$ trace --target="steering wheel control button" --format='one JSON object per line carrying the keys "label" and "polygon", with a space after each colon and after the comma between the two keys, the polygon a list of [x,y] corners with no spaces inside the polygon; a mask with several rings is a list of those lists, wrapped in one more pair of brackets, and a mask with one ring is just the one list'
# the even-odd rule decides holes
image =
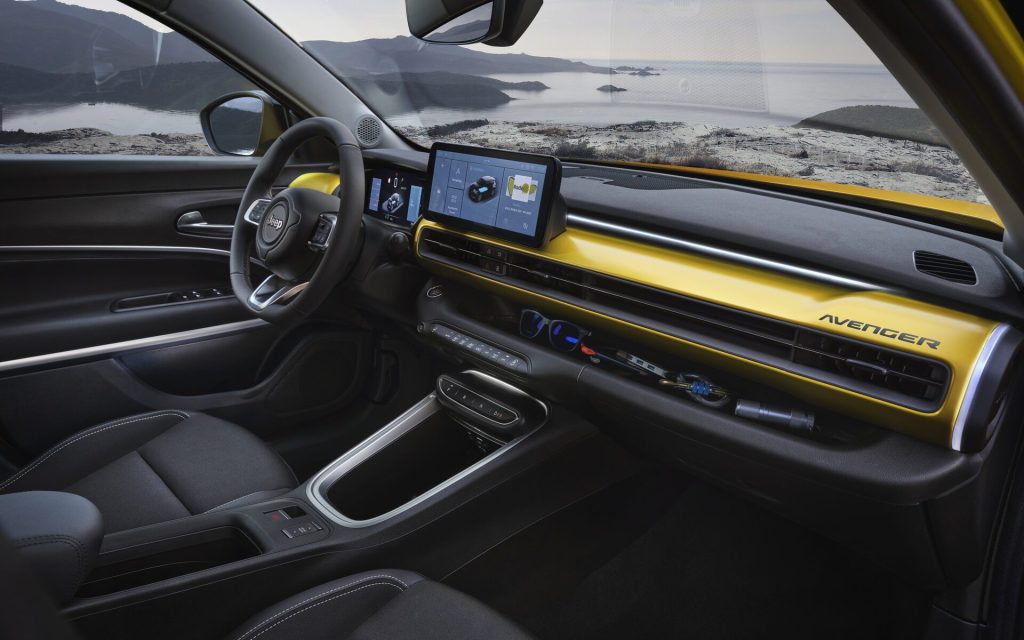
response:
{"label": "steering wheel control button", "polygon": [[271,200],[265,199],[256,199],[249,207],[244,216],[245,221],[254,225],[259,225],[271,202]]}
{"label": "steering wheel control button", "polygon": [[323,251],[328,247],[330,238],[337,219],[335,214],[325,214],[321,214],[313,233],[313,235],[309,243],[309,247],[315,251]]}

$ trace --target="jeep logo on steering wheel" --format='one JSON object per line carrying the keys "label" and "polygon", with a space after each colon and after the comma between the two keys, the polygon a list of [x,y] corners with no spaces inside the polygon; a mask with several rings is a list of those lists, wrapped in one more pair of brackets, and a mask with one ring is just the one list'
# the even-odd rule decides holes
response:
{"label": "jeep logo on steering wheel", "polygon": [[268,220],[267,225],[272,228],[276,230],[280,230],[284,225],[284,221],[276,217],[270,217]]}

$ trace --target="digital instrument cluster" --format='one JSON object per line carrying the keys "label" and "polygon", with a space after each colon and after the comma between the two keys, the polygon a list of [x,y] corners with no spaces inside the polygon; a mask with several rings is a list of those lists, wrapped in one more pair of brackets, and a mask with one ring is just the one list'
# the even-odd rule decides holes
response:
{"label": "digital instrument cluster", "polygon": [[422,177],[414,173],[391,169],[374,169],[368,175],[366,188],[367,198],[365,210],[366,214],[389,223],[410,227],[420,218],[421,204],[425,183]]}

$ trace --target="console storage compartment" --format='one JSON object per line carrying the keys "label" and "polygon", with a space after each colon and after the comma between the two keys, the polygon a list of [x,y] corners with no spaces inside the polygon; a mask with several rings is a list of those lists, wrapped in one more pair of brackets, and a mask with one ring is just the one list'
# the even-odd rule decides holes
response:
{"label": "console storage compartment", "polygon": [[337,511],[356,521],[368,520],[389,512],[416,498],[483,459],[498,446],[472,437],[470,430],[455,422],[446,412],[438,411],[333,483],[326,490],[327,499]]}

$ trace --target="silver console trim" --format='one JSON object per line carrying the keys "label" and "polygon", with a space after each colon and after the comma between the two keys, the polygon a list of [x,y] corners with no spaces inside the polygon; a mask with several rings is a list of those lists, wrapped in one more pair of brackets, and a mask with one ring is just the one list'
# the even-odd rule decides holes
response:
{"label": "silver console trim", "polygon": [[367,520],[355,520],[347,517],[332,506],[320,490],[329,486],[413,429],[444,407],[437,401],[436,392],[432,392],[422,400],[384,427],[351,449],[324,468],[306,485],[306,496],[318,511],[336,524],[351,528],[360,528],[372,526],[388,520],[420,504],[493,462],[537,430],[532,430],[500,447],[479,461],[420,495],[388,512]]}

